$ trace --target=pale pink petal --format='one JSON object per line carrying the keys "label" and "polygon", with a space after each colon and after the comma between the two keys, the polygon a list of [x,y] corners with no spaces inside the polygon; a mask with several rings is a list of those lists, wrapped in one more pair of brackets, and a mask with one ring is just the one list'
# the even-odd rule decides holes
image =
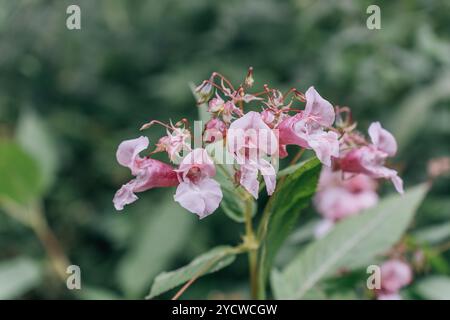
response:
{"label": "pale pink petal", "polygon": [[318,92],[313,88],[315,87],[310,87],[305,94],[306,99],[305,114],[307,116],[313,116],[316,122],[325,127],[330,127],[334,123],[335,117],[335,113],[333,107],[330,102],[322,98]]}
{"label": "pale pink petal", "polygon": [[267,193],[269,196],[272,195],[275,190],[276,184],[276,175],[275,168],[267,161],[263,159],[260,159],[258,168],[260,171],[264,179],[266,186]]}
{"label": "pale pink petal", "polygon": [[380,150],[386,153],[391,157],[395,155],[397,151],[397,143],[393,135],[389,132],[381,127],[381,125],[379,122],[375,122],[370,125],[368,132],[373,144]]}
{"label": "pale pink petal", "polygon": [[316,155],[321,162],[325,165],[329,167],[331,166],[331,157],[339,157],[339,145],[338,136],[335,132],[329,131],[330,132],[319,131],[319,132],[312,134],[308,136],[307,141],[310,147],[315,151]]}
{"label": "pale pink petal", "polygon": [[135,139],[127,140],[123,141],[119,146],[116,153],[117,162],[122,165],[131,169],[133,174],[136,174],[137,168],[136,160],[139,159],[139,153],[147,148],[149,144],[149,141],[147,137],[142,136]]}
{"label": "pale pink petal", "polygon": [[122,186],[116,193],[113,199],[113,201],[115,209],[119,211],[123,209],[125,205],[132,203],[138,199],[138,197],[134,194],[133,189],[134,185],[134,181],[130,181],[130,182]]}
{"label": "pale pink petal", "polygon": [[241,165],[241,172],[240,183],[256,200],[258,197],[259,188],[258,173],[258,169],[253,165]]}
{"label": "pale pink petal", "polygon": [[214,180],[209,178],[201,179],[198,183],[182,182],[177,188],[176,193],[173,199],[186,209],[193,213],[197,214],[201,219],[214,212],[218,207],[223,196],[219,184]]}
{"label": "pale pink petal", "polygon": [[390,178],[392,182],[393,183],[396,190],[401,194],[405,193],[404,192],[403,185],[403,180],[396,174]]}
{"label": "pale pink petal", "polygon": [[259,148],[258,149],[267,154],[274,154],[278,149],[278,140],[273,132],[262,119],[260,114],[254,111],[250,111],[240,118],[236,120],[231,124],[227,133],[227,146],[230,153],[234,154],[238,152],[243,148],[248,147],[249,143]]}

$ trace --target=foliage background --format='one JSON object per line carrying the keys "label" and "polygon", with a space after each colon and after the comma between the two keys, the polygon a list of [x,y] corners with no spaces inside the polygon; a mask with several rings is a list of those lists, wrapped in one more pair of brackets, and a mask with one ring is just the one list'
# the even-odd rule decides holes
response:
{"label": "foliage background", "polygon": [[[162,271],[178,267],[215,245],[238,242],[244,228],[218,212],[202,222],[171,201],[172,190],[152,190],[141,195],[139,201],[120,214],[114,211],[111,200],[116,189],[130,177],[128,171],[115,162],[115,150],[120,141],[138,136],[140,125],[149,119],[196,119],[197,111],[187,82],[199,83],[213,71],[219,71],[240,82],[250,64],[255,70],[256,89],[267,83],[287,89],[293,85],[303,91],[313,84],[322,95],[335,104],[351,106],[361,130],[365,131],[371,121],[379,120],[397,136],[401,150],[396,162],[408,187],[426,179],[426,164],[430,158],[449,155],[450,121],[450,3],[444,0],[378,1],[382,16],[382,29],[373,31],[366,29],[366,8],[374,1],[251,0],[237,1],[179,0],[157,1],[130,1],[108,0],[90,1],[0,0],[0,138],[19,139],[27,152],[44,154],[45,183],[48,187],[43,197],[46,217],[72,263],[81,266],[83,291],[69,291],[55,279],[48,267],[42,247],[30,230],[4,214],[0,214],[0,263],[3,267],[18,257],[26,257],[29,266],[3,276],[0,269],[0,291],[6,298],[141,298],[148,292],[153,278]],[[450,214],[449,177],[438,180],[416,216],[411,233],[429,228],[441,228],[438,239],[425,237],[424,244],[432,249],[450,241]],[[197,282],[183,297],[189,298],[247,297],[247,278],[246,257],[240,257],[232,266]],[[420,278],[431,274],[450,275],[450,255],[443,249]],[[66,7],[78,3],[82,11],[82,31],[70,31],[65,28]],[[301,248],[298,239],[291,239],[284,249],[280,261]],[[20,278],[27,279],[20,288],[7,292],[8,283]],[[431,297],[412,288],[405,293],[414,299]],[[33,134],[32,124],[46,128],[43,139]],[[158,127],[149,131],[149,139],[154,142],[163,133]],[[300,217],[300,223],[316,218],[312,208]],[[339,286],[359,286],[366,280],[346,281]],[[428,229],[430,235],[437,235],[436,229]],[[393,192],[388,185],[382,192]],[[349,298],[365,297],[361,294]]]}

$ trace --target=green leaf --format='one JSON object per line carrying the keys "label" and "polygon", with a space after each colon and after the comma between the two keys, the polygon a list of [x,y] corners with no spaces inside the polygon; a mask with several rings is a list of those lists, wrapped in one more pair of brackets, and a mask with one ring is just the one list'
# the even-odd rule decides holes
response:
{"label": "green leaf", "polygon": [[450,300],[450,277],[446,276],[437,275],[435,276],[429,276],[424,279],[419,281],[414,287],[414,291],[418,294],[424,298],[432,300]]}
{"label": "green leaf", "polygon": [[149,295],[145,298],[150,299],[174,288],[190,280],[207,274],[212,273],[224,268],[229,265],[234,261],[236,256],[234,248],[227,246],[219,246],[193,260],[190,264],[176,270],[169,272],[165,272],[157,276],[154,281]]}
{"label": "green leaf", "polygon": [[7,261],[0,262],[0,300],[11,299],[19,297],[37,285],[41,279],[41,269],[37,263],[27,258],[20,257]]}
{"label": "green leaf", "polygon": [[272,265],[275,255],[282,244],[291,231],[297,220],[301,210],[305,208],[309,203],[316,190],[318,179],[320,174],[321,166],[320,161],[315,157],[296,165],[296,170],[288,174],[284,181],[276,191],[273,196],[271,208],[267,212],[271,213],[265,225],[261,228],[266,228],[267,232],[260,250],[260,281],[264,284]]}
{"label": "green leaf", "polygon": [[408,95],[390,118],[390,122],[387,128],[392,129],[393,136],[395,136],[399,146],[403,150],[407,147],[419,130],[428,123],[429,115],[432,114],[431,110],[436,103],[443,99],[446,99],[450,97],[450,93],[447,89],[450,85],[450,72],[444,70],[436,79],[435,81],[419,90],[413,89],[414,92]]}
{"label": "green leaf", "polygon": [[278,299],[300,299],[323,278],[331,275],[341,268],[351,269],[372,264],[375,256],[385,252],[400,239],[410,222],[416,210],[423,199],[428,189],[428,185],[422,184],[411,189],[403,195],[392,195],[383,200],[376,206],[355,217],[348,218],[336,225],[334,229],[323,238],[309,245],[289,264],[280,273],[274,273],[271,280],[274,296]]}
{"label": "green leaf", "polygon": [[423,243],[430,244],[437,244],[446,240],[450,238],[450,222],[441,224],[430,226],[420,229],[414,232],[413,235],[415,239]]}
{"label": "green leaf", "polygon": [[42,184],[41,175],[36,161],[23,151],[21,147],[14,143],[9,141],[0,141],[0,199],[5,198],[21,204],[27,203],[39,197],[43,191]]}
{"label": "green leaf", "polygon": [[154,204],[150,205],[144,202],[141,204],[146,212],[147,216],[141,224],[141,228],[136,231],[137,233],[132,244],[131,250],[127,253],[119,265],[118,272],[118,278],[121,286],[130,297],[139,297],[148,287],[152,279],[159,273],[166,268],[176,254],[180,252],[188,239],[196,218],[172,200],[171,197],[167,197],[166,201],[160,199],[159,206]]}
{"label": "green leaf", "polygon": [[41,118],[33,111],[29,109],[21,114],[18,125],[16,134],[20,145],[38,162],[41,170],[43,183],[44,187],[49,187],[55,178],[55,173],[58,166],[58,159],[57,148],[48,128],[42,118]]}

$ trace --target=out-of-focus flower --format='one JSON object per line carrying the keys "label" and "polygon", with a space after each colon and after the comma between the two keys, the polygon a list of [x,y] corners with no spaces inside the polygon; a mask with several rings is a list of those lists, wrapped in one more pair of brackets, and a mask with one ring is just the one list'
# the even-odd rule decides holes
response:
{"label": "out-of-focus flower", "polygon": [[230,153],[234,155],[240,165],[240,182],[243,187],[256,198],[258,198],[259,185],[258,176],[258,171],[261,173],[265,181],[268,194],[271,195],[275,189],[276,179],[275,169],[263,156],[272,155],[278,151],[278,144],[276,136],[270,128],[263,121],[260,114],[251,110],[241,118],[236,120],[231,124],[227,134],[227,146]]}
{"label": "out-of-focus flower", "polygon": [[374,178],[379,178],[390,179],[399,193],[403,193],[403,182],[395,170],[385,167],[384,165],[387,158],[394,156],[397,150],[397,144],[394,137],[386,130],[382,128],[379,122],[374,122],[369,128],[369,133],[372,143],[370,144],[355,148],[350,148],[349,151],[344,151],[339,162],[340,167],[344,172],[362,173]]}
{"label": "out-of-focus flower", "polygon": [[428,175],[432,178],[434,178],[448,174],[450,171],[450,157],[441,157],[437,158],[434,158],[428,161],[427,169]]}
{"label": "out-of-focus flower", "polygon": [[381,289],[377,291],[377,299],[382,300],[397,300],[401,299],[399,294],[399,290],[404,287],[411,283],[413,275],[411,267],[405,262],[401,260],[397,259],[392,259],[385,262],[381,265]]}
{"label": "out-of-focus flower", "polygon": [[212,159],[210,158],[205,149],[197,148],[187,155],[182,161],[177,171],[180,183],[177,188],[174,200],[180,203],[181,206],[203,218],[214,212],[218,207],[222,198],[222,192],[219,184],[212,178],[216,173],[215,167]]}
{"label": "out-of-focus flower", "polygon": [[329,131],[324,131],[325,128],[329,128],[333,124],[335,117],[334,111],[332,105],[326,100],[321,97],[314,87],[310,87],[305,94],[306,98],[306,106],[304,111],[294,116],[288,118],[281,122],[278,128],[280,132],[280,144],[284,145],[293,144],[309,149],[313,149],[321,162],[327,166],[331,166],[331,157],[339,157],[339,145],[337,132]]}
{"label": "out-of-focus flower", "polygon": [[139,138],[125,141],[120,144],[116,154],[118,162],[122,165],[131,169],[132,174],[137,177],[121,187],[116,193],[113,200],[114,205],[117,210],[122,210],[124,206],[137,200],[138,198],[134,193],[142,192],[155,187],[167,187],[179,185],[176,173],[171,166],[157,160],[149,158],[140,158],[139,153],[147,148],[149,143],[148,138],[140,136]]}
{"label": "out-of-focus flower", "polygon": [[327,233],[332,227],[335,222],[345,218],[359,213],[363,210],[374,206],[378,201],[378,196],[376,192],[377,184],[375,180],[365,175],[360,174],[345,179],[341,171],[333,171],[327,167],[323,167],[321,174],[317,192],[314,198],[314,204],[317,210],[322,216],[325,219],[317,226],[315,234],[319,238]]}

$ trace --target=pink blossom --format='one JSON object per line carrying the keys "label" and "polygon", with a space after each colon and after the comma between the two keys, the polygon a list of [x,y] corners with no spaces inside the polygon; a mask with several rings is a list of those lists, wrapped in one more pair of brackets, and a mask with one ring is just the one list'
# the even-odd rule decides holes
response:
{"label": "pink blossom", "polygon": [[310,87],[305,93],[306,99],[306,106],[304,111],[297,114],[282,121],[279,126],[280,134],[280,144],[286,145],[289,144],[294,144],[304,148],[313,149],[321,162],[327,166],[331,166],[331,157],[339,157],[339,148],[338,135],[332,131],[325,132],[324,129],[330,127],[334,123],[335,115],[332,105],[326,100],[321,97],[314,87]]}
{"label": "pink blossom", "polygon": [[[322,216],[327,221],[334,223],[344,218],[358,214],[363,210],[374,206],[378,201],[378,196],[376,192],[377,184],[373,179],[365,175],[360,174],[347,178],[343,178],[343,173],[340,171],[333,171],[325,166],[322,170],[317,192],[314,198],[314,204],[317,210]],[[323,231],[325,227],[323,223],[319,228]],[[317,230],[319,236],[326,234]],[[331,229],[329,222],[327,231]]]}
{"label": "pink blossom", "polygon": [[394,156],[397,150],[397,145],[394,137],[389,132],[382,128],[378,122],[374,122],[369,128],[369,134],[373,143],[371,144],[352,149],[344,153],[339,161],[340,167],[343,171],[355,173],[362,173],[370,176],[374,178],[379,178],[390,179],[399,193],[403,193],[403,181],[398,175],[397,171],[384,166],[386,159],[390,156]]}
{"label": "pink blossom", "polygon": [[230,123],[233,118],[233,115],[242,116],[243,114],[241,110],[237,107],[236,106],[232,100],[225,102],[216,92],[216,97],[210,100],[209,105],[209,109],[208,107],[209,112],[216,113],[221,115],[224,122],[229,123]]}
{"label": "pink blossom", "polygon": [[376,192],[377,183],[371,178],[365,175],[360,174],[346,179],[342,177],[342,172],[338,171],[333,172],[330,168],[324,167],[322,171],[317,192],[314,199],[314,204],[321,215],[325,218],[335,221],[354,215],[362,211],[375,205],[378,201],[378,196]]}
{"label": "pink blossom", "polygon": [[402,288],[407,285],[411,283],[412,279],[412,270],[410,266],[406,263],[400,260],[396,259],[392,259],[385,262],[381,265],[381,291],[385,293],[396,293]]}
{"label": "pink blossom", "polygon": [[259,183],[258,178],[258,172],[260,172],[264,179],[266,184],[266,188],[269,195],[273,193],[276,183],[276,177],[275,168],[266,160],[262,157],[275,154],[278,150],[278,145],[277,138],[273,131],[263,121],[260,114],[256,112],[250,111],[241,118],[235,121],[231,124],[227,134],[227,146],[230,153],[234,155],[240,165],[240,182],[243,187],[256,198],[258,198]]}
{"label": "pink blossom", "polygon": [[206,123],[205,128],[204,137],[204,141],[208,142],[212,142],[220,140],[225,136],[226,132],[226,126],[224,122],[217,118],[213,118]]}
{"label": "pink blossom", "polygon": [[158,145],[158,150],[165,151],[168,153],[169,158],[173,163],[180,159],[181,155],[179,154],[184,151],[191,151],[190,142],[190,135],[189,131],[183,128],[178,128],[174,127],[172,132],[167,131],[167,135],[161,138],[158,142],[157,147]]}
{"label": "pink blossom", "polygon": [[117,151],[117,161],[122,165],[130,168],[133,175],[137,177],[121,187],[116,193],[113,200],[114,205],[117,210],[122,210],[124,206],[137,200],[138,198],[134,193],[142,192],[155,187],[163,187],[176,186],[178,182],[176,173],[171,166],[157,160],[149,158],[141,158],[138,153],[147,148],[149,143],[147,137],[138,137],[140,138],[125,141],[120,144]]}
{"label": "pink blossom", "polygon": [[174,200],[180,203],[181,206],[196,214],[202,219],[215,211],[218,207],[222,199],[222,192],[219,184],[211,178],[216,174],[214,163],[204,148],[196,148],[184,158],[177,170],[180,183],[174,196]]}

